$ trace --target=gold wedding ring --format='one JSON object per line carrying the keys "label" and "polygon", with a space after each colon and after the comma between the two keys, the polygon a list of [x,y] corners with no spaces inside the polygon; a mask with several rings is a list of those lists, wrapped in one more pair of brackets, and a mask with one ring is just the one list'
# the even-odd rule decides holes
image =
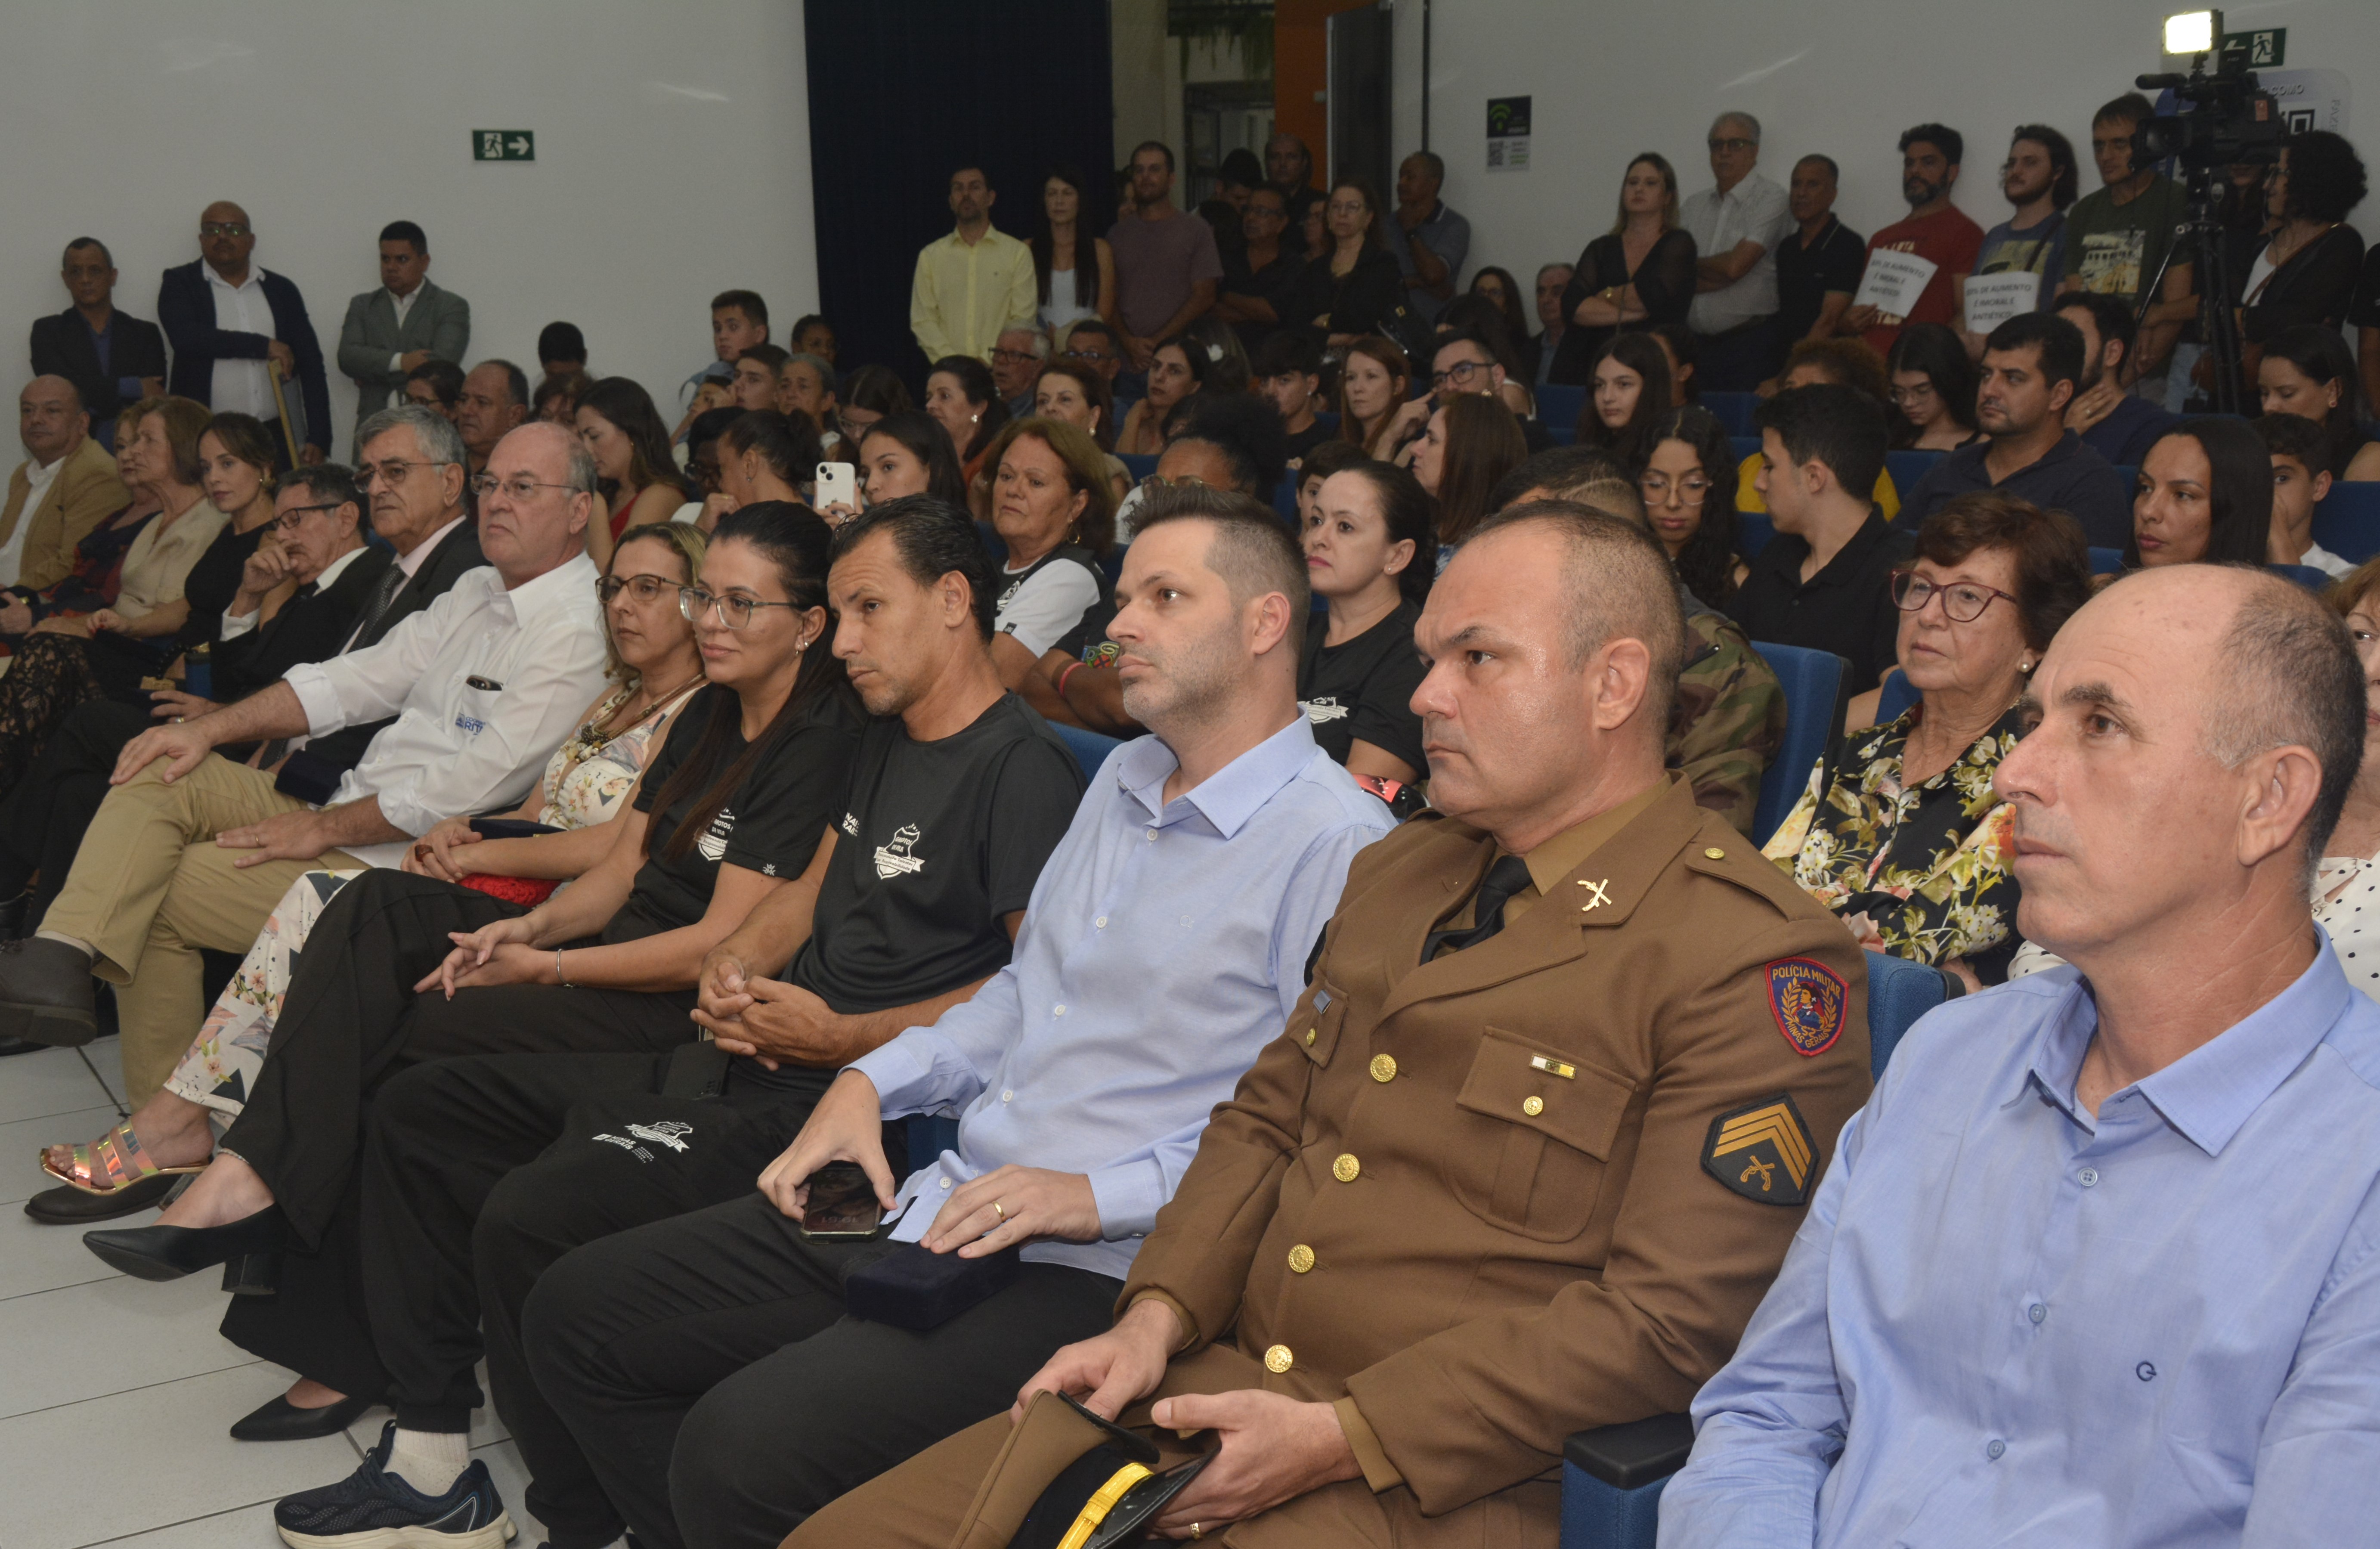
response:
{"label": "gold wedding ring", "polygon": [[1004,1223],[1005,1217],[1004,1206],[996,1199],[993,1202],[997,1221]]}
{"label": "gold wedding ring", "polygon": [[1191,1525],[1190,1534],[1193,1541],[1203,1540],[1203,1527],[1197,1522],[1194,1521]]}

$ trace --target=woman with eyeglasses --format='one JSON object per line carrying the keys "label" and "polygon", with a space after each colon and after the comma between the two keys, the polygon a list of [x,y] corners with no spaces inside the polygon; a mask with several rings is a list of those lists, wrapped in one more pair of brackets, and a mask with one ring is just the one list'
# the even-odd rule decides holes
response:
{"label": "woman with eyeglasses", "polygon": [[1164,449],[1166,419],[1184,399],[1202,389],[1213,367],[1208,356],[1181,335],[1161,341],[1152,352],[1146,396],[1130,409],[1117,435],[1115,451],[1126,456],[1156,456]]}
{"label": "woman with eyeglasses", "polygon": [[1379,200],[1362,178],[1338,178],[1321,205],[1330,243],[1326,252],[1309,262],[1290,289],[1281,310],[1286,325],[1305,327],[1328,346],[1344,346],[1364,335],[1381,334],[1403,300],[1404,285],[1397,261],[1385,244]]}
{"label": "woman with eyeglasses", "polygon": [[1910,567],[1893,577],[1892,596],[1900,613],[1896,655],[1917,703],[1852,743],[1832,770],[1822,758],[1803,797],[1763,850],[1870,949],[1946,969],[1975,988],[2003,981],[2017,944],[2018,884],[2010,865],[2011,809],[1992,789],[1997,765],[2022,735],[2016,701],[2055,633],[2091,594],[2088,554],[2072,519],[1988,491],[1953,498],[1924,522]]}
{"label": "woman with eyeglasses", "polygon": [[[351,881],[324,912],[294,972],[269,1046],[219,1152],[155,1226],[86,1238],[106,1261],[162,1279],[229,1260],[255,1263],[286,1238],[312,1245],[353,1220],[350,1182],[376,1088],[395,1070],[428,1059],[504,1052],[619,1055],[636,1090],[649,1090],[655,1064],[695,1037],[693,986],[705,956],[768,896],[801,878],[840,812],[862,714],[830,644],[826,581],[832,536],[815,514],[786,505],[757,505],[728,515],[703,555],[698,581],[674,594],[694,632],[706,676],[607,823],[540,840],[578,853],[585,866],[574,883],[531,909],[435,877],[378,869]],[[329,1371],[355,1344],[349,1314],[322,1282],[345,1277],[336,1267],[308,1273],[300,1295],[242,1299],[225,1324],[230,1337],[318,1384],[290,1408],[331,1412],[259,1417],[326,1434],[337,1409],[352,1414],[377,1396],[342,1389],[353,1377]],[[179,1151],[151,1157],[185,1167],[206,1157],[203,1124]]]}
{"label": "woman with eyeglasses", "polygon": [[642,385],[625,377],[608,377],[594,383],[577,398],[574,425],[595,462],[609,521],[589,521],[587,531],[588,553],[599,567],[607,566],[613,544],[632,527],[669,521],[690,496],[677,467],[667,428]]}
{"label": "woman with eyeglasses", "polygon": [[887,367],[871,364],[857,367],[843,381],[837,420],[844,436],[856,446],[875,425],[889,415],[912,412],[917,407],[905,384]]}
{"label": "woman with eyeglasses", "polygon": [[7,675],[0,679],[0,796],[13,790],[39,757],[52,733],[80,704],[104,697],[140,698],[142,678],[160,676],[187,648],[212,642],[247,561],[273,520],[272,443],[262,424],[248,415],[210,416],[190,399],[162,399],[139,421],[133,441],[143,482],[161,509],[128,549],[114,602],[79,617],[51,611],[17,645]]}
{"label": "woman with eyeglasses", "polygon": [[1944,324],[1923,323],[1905,325],[1888,357],[1892,431],[1890,445],[1894,449],[1949,451],[1975,439],[1976,370],[1956,332]]}
{"label": "woman with eyeglasses", "polygon": [[1654,534],[1670,558],[1680,579],[1699,602],[1724,612],[1732,597],[1742,567],[1738,551],[1740,523],[1728,493],[1733,485],[1736,464],[1731,442],[1720,421],[1707,410],[1692,405],[1673,409],[1656,427],[1653,447],[1637,482]]}

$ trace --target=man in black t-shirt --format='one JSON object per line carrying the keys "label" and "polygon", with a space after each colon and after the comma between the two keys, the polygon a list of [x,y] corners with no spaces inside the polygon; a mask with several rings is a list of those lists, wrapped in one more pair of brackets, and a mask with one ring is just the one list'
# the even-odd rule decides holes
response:
{"label": "man in black t-shirt", "polygon": [[1832,159],[1820,153],[1803,156],[1791,170],[1788,207],[1797,228],[1778,244],[1776,258],[1779,306],[1777,323],[1780,342],[1788,347],[1803,339],[1833,337],[1838,321],[1849,308],[1865,269],[1865,238],[1844,226],[1832,213],[1838,188],[1838,168]]}
{"label": "man in black t-shirt", "polygon": [[[800,1128],[818,1095],[844,1062],[966,999],[1002,965],[1042,865],[1065,833],[1085,785],[1078,762],[1038,717],[1001,686],[990,654],[990,564],[965,513],[921,495],[879,506],[845,531],[829,587],[842,619],[832,644],[869,712],[848,783],[796,884],[775,890],[709,957],[704,976],[739,984],[747,998],[724,1018],[701,1018],[719,1039],[667,1056],[518,1055],[452,1060],[419,1067],[384,1088],[367,1145],[363,1187],[372,1325],[405,1437],[450,1436],[458,1446],[480,1397],[472,1365],[484,1349],[494,1399],[531,1471],[528,1506],[557,1542],[607,1543],[620,1531],[601,1486],[523,1361],[522,1307],[542,1271],[573,1246],[740,1196]],[[386,1458],[333,1489],[431,1522],[455,1501],[388,1487]],[[757,813],[739,813],[722,844],[739,846]]]}

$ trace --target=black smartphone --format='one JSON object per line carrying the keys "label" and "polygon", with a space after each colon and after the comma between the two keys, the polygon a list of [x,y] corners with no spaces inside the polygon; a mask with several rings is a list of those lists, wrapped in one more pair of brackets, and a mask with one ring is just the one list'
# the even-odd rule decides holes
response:
{"label": "black smartphone", "polygon": [[808,1179],[808,1196],[799,1230],[806,1238],[832,1240],[867,1238],[876,1234],[883,1214],[872,1182],[864,1169],[855,1163],[838,1162],[822,1166]]}
{"label": "black smartphone", "polygon": [[561,832],[557,827],[521,819],[496,817],[475,817],[470,820],[471,829],[484,839],[502,839],[523,838]]}

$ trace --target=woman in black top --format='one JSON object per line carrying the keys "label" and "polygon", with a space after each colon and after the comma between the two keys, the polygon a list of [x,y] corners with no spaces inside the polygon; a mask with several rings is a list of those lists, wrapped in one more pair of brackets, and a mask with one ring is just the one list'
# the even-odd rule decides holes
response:
{"label": "woman in black top", "polygon": [[2263,413],[2293,413],[2324,425],[2327,441],[2330,471],[2334,480],[2380,481],[2380,445],[2362,430],[2366,408],[2355,365],[2338,329],[2318,324],[2301,324],[2284,329],[2265,342],[2255,370]]}
{"label": "woman in black top", "polygon": [[1675,172],[1662,156],[1646,152],[1631,162],[1622,183],[1618,220],[1610,232],[1585,246],[1560,303],[1572,323],[1562,335],[1548,378],[1554,383],[1585,385],[1600,345],[1619,329],[1683,322],[1694,292],[1696,250],[1693,236],[1678,227],[1679,200]]}
{"label": "woman in black top", "polygon": [[1886,367],[1891,383],[1891,448],[1951,451],[1975,438],[1976,371],[1957,334],[1944,324],[1921,323],[1906,325],[1893,344]]}
{"label": "woman in black top", "polygon": [[1382,242],[1378,201],[1363,180],[1343,178],[1333,185],[1323,210],[1331,244],[1328,256],[1309,263],[1290,291],[1282,311],[1289,325],[1305,326],[1330,345],[1344,345],[1359,335],[1387,333],[1390,316],[1403,299],[1402,269]]}
{"label": "woman in black top", "polygon": [[2346,316],[2363,259],[2363,239],[2344,219],[2366,194],[2365,167],[2348,141],[2335,133],[2318,130],[2296,135],[2284,147],[2267,179],[2267,214],[2281,221],[2237,274],[2242,338],[2251,346],[2261,345],[2283,328],[2313,323],[2335,331]]}
{"label": "woman in black top", "polygon": [[1387,462],[1368,461],[1346,468],[1323,482],[1304,541],[1313,593],[1326,603],[1327,613],[1311,620],[1299,670],[1298,694],[1317,744],[1353,774],[1411,784],[1427,774],[1419,719],[1409,705],[1424,674],[1412,632],[1437,569],[1431,499],[1412,474]]}
{"label": "woman in black top", "polygon": [[[576,883],[532,909],[427,876],[377,869],[347,884],[319,921],[293,979],[256,1085],[218,1154],[157,1226],[86,1238],[106,1261],[153,1279],[273,1250],[287,1234],[312,1247],[345,1212],[370,1094],[400,1067],[430,1058],[498,1052],[662,1052],[695,1037],[693,988],[703,959],[761,900],[803,874],[822,835],[839,817],[861,716],[828,640],[829,529],[810,511],[764,502],[728,515],[712,536],[698,584],[680,592],[712,685],[681,712],[634,797],[609,823],[611,849]],[[265,1353],[335,1387],[338,1373],[305,1372],[304,1340]]]}
{"label": "woman in black top", "polygon": [[1654,535],[1670,556],[1680,579],[1699,602],[1724,612],[1734,595],[1740,525],[1733,500],[1738,464],[1730,437],[1715,414],[1689,404],[1670,410],[1657,426],[1650,456],[1637,481]]}
{"label": "woman in black top", "polygon": [[1609,335],[1595,356],[1590,370],[1590,391],[1576,421],[1573,445],[1600,447],[1612,453],[1632,478],[1643,471],[1658,431],[1672,407],[1669,358],[1658,342],[1650,333],[1633,332]]}

